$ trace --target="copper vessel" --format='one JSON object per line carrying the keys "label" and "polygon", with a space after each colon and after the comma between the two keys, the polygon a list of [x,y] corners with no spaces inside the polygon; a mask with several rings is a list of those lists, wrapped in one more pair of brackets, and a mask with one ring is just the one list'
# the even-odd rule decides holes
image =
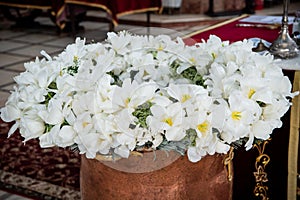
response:
{"label": "copper vessel", "polygon": [[[83,154],[82,158],[80,175],[81,193],[83,200],[136,200],[159,200],[163,199],[168,200],[221,200],[232,199],[232,181],[228,180],[228,174],[223,162],[226,155],[222,155],[218,154],[204,157],[201,161],[194,163],[190,162],[186,156],[180,156],[176,153],[171,153],[166,157],[173,161],[169,162],[165,161],[166,156],[165,152],[156,151],[155,160],[151,152],[145,153],[141,156],[131,156],[127,159],[121,159],[114,162],[110,161],[100,161],[96,159],[87,159]],[[152,168],[153,162],[161,162],[163,159],[163,165],[157,164]]]}

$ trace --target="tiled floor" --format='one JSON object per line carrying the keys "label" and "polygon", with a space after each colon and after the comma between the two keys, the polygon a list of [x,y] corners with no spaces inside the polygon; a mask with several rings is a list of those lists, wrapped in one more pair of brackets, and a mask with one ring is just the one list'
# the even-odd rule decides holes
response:
{"label": "tiled floor", "polygon": [[[34,59],[35,57],[40,55],[40,51],[44,50],[51,55],[55,55],[61,52],[67,44],[72,43],[74,39],[71,34],[65,33],[58,34],[56,29],[50,19],[46,17],[39,17],[35,20],[41,24],[39,26],[28,28],[13,28],[14,23],[5,19],[0,15],[0,107],[2,107],[10,94],[9,91],[13,89],[14,83],[13,77],[17,75],[24,70],[23,64]],[[114,31],[129,30],[132,32],[147,33],[147,30],[150,30],[150,34],[167,34],[173,36],[183,36],[208,26],[199,22],[199,26],[194,22],[192,26],[184,22],[213,20],[217,19],[202,15],[176,15],[152,15],[151,18],[152,21],[168,22],[176,20],[182,22],[182,25],[166,29],[164,28],[156,28],[152,27],[148,29],[140,26],[120,24]],[[77,36],[84,37],[89,41],[101,41],[105,39],[109,24],[97,22],[82,22],[81,24],[85,30],[78,33]],[[256,14],[261,15],[267,14],[269,15],[282,13],[282,5],[278,5],[274,7],[262,10],[256,11]],[[0,191],[0,199],[21,200],[25,200],[25,198],[17,196],[12,196],[8,197],[8,194]],[[146,20],[146,15],[130,15],[123,18],[134,20]],[[290,12],[293,12],[293,10],[300,9],[300,3],[294,3],[290,5]],[[99,14],[97,13],[89,13],[92,14]]]}
{"label": "tiled floor", "polygon": [[21,196],[17,195],[13,195],[4,191],[1,191],[0,189],[0,199],[3,200],[31,200],[31,199]]}

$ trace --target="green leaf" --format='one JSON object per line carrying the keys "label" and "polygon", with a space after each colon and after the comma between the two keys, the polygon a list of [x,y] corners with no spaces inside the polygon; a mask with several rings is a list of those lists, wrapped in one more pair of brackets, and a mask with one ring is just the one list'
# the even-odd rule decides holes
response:
{"label": "green leaf", "polygon": [[134,116],[139,120],[135,123],[138,124],[142,127],[145,128],[147,128],[146,118],[151,115],[151,111],[150,109],[153,104],[151,102],[147,102],[137,108],[132,114]]}

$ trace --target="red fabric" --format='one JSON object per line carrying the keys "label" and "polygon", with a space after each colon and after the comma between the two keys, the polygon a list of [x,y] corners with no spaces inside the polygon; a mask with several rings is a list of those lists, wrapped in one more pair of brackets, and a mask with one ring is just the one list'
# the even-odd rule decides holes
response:
{"label": "red fabric", "polygon": [[106,10],[112,19],[115,25],[116,25],[118,20],[118,16],[121,15],[142,11],[152,10],[156,10],[158,11],[161,7],[161,0],[110,0],[65,0],[66,3],[82,5],[92,7],[98,8],[102,8],[106,9]]}
{"label": "red fabric", "polygon": [[228,41],[233,42],[256,37],[263,39],[267,41],[272,42],[277,38],[280,31],[280,28],[272,30],[266,28],[244,27],[237,27],[236,25],[241,19],[242,18],[238,18],[232,22],[228,23],[212,29],[192,35],[193,36],[189,37],[199,43],[202,39],[206,40],[208,39],[210,35],[215,35],[219,37],[224,41]]}
{"label": "red fabric", "polygon": [[160,8],[161,6],[161,1],[159,0],[125,0],[127,1],[121,0],[110,0],[111,3],[112,1],[111,9],[115,11],[117,15],[127,12],[129,12],[137,10],[141,10],[151,8]]}

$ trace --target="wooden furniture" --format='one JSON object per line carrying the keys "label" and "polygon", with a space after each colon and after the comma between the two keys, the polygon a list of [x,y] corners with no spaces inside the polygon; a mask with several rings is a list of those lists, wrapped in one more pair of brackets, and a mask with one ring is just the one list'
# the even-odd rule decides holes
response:
{"label": "wooden furniture", "polygon": [[[161,4],[161,0],[120,0],[55,0],[44,1],[34,0],[0,0],[0,7],[7,11],[6,13],[8,17],[10,14],[7,8],[13,8],[19,10],[19,9],[42,10],[49,12],[51,18],[54,22],[60,29],[64,29],[65,23],[69,20],[71,20],[72,26],[72,31],[74,34],[75,28],[75,19],[76,11],[78,7],[88,10],[89,9],[105,11],[107,14],[105,21],[110,23],[110,30],[114,30],[114,27],[118,25],[120,16],[132,14],[137,13],[147,13],[147,25],[150,25],[150,12],[157,12],[162,9]],[[98,17],[94,18],[89,18],[86,20],[96,21],[100,21]],[[20,18],[22,17],[20,14]]]}
{"label": "wooden furniture", "polygon": [[[6,17],[12,20],[16,20],[16,21],[23,18],[29,18],[29,20],[34,20],[35,16],[36,17],[41,13],[36,11],[46,11],[49,13],[50,17],[56,25],[60,28],[64,27],[62,19],[60,18],[63,16],[65,7],[64,4],[64,0],[50,0],[46,1],[34,0],[0,0],[0,7],[3,8],[2,11]],[[16,10],[16,16],[13,16],[10,12],[9,7],[10,9],[12,8]],[[30,10],[29,14],[27,13],[26,12],[26,16],[22,15],[21,10],[25,10],[24,9]]]}
{"label": "wooden furniture", "polygon": [[[71,8],[70,9],[71,17],[71,21],[74,22],[74,6],[80,6],[85,8],[86,9],[91,9],[95,10],[96,9],[105,11],[107,14],[107,19],[110,23],[110,31],[114,30],[114,27],[118,25],[119,21],[119,17],[122,16],[135,13],[146,13],[147,15],[147,25],[150,25],[150,12],[156,12],[160,11],[161,7],[161,0],[125,0],[127,1],[121,0],[83,0],[85,1],[77,0],[65,0],[66,5]],[[73,33],[75,32],[74,27],[74,23],[72,23],[73,25],[72,27]]]}

